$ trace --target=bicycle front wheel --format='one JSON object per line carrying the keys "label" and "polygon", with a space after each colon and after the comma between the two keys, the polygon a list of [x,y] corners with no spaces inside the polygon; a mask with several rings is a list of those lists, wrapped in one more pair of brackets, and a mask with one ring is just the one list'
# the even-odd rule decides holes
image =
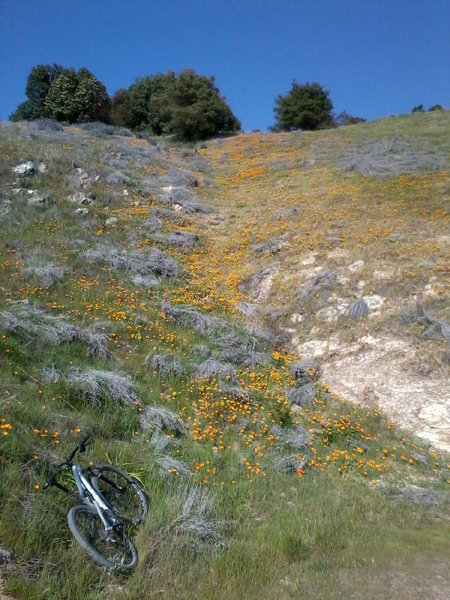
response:
{"label": "bicycle front wheel", "polygon": [[148,512],[148,502],[145,494],[135,479],[119,468],[112,465],[98,465],[93,470],[94,475],[91,480],[94,487],[105,499],[112,508],[124,519],[132,524],[137,525],[142,522]]}
{"label": "bicycle front wheel", "polygon": [[86,505],[79,505],[71,508],[68,514],[68,523],[71,531],[76,540],[80,545],[96,563],[111,571],[128,572],[135,568],[138,563],[138,554],[136,548],[123,529],[107,532],[98,514],[94,508]]}

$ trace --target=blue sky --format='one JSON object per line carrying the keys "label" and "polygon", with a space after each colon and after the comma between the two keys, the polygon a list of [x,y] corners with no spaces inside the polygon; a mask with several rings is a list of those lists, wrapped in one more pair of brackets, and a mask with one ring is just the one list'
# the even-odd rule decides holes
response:
{"label": "blue sky", "polygon": [[288,93],[294,78],[300,83],[316,80],[329,91],[337,113],[343,110],[368,119],[408,112],[415,104],[423,103],[426,108],[435,103],[450,107],[450,0],[0,0],[0,118],[5,120],[24,98],[26,79],[34,64],[56,62],[67,67],[87,67],[105,84],[110,94],[122,87],[127,87],[139,76],[193,67],[200,74],[215,75],[217,85],[246,130],[265,129],[273,123],[273,106],[276,95]]}

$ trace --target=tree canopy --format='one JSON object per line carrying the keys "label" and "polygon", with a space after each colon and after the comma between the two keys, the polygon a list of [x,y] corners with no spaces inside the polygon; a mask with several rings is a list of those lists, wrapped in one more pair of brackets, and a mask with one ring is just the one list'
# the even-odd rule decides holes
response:
{"label": "tree canopy", "polygon": [[145,128],[155,135],[170,133],[183,140],[201,140],[216,135],[240,130],[240,124],[215,85],[214,78],[200,75],[189,69],[183,71],[177,76],[171,71],[165,74],[159,73],[153,76],[139,79],[126,90],[119,90],[112,99],[111,119],[113,123],[139,129]]}
{"label": "tree canopy", "polygon": [[286,96],[280,95],[276,98],[274,110],[276,119],[274,130],[290,131],[298,129],[309,130],[314,130],[331,126],[332,122],[332,113],[333,105],[328,92],[322,86],[317,83],[308,83],[301,85],[294,80],[290,91]]}
{"label": "tree canopy", "polygon": [[19,105],[17,109],[9,118],[14,121],[23,120],[32,120],[42,117],[51,117],[60,121],[78,122],[99,120],[104,121],[109,120],[110,100],[105,87],[88,69],[83,68],[76,72],[73,68],[66,69],[59,65],[38,65],[32,69],[27,80],[26,90],[27,100]]}
{"label": "tree canopy", "polygon": [[27,100],[19,105],[15,112],[10,117],[12,121],[25,120],[33,120],[38,118],[47,116],[45,109],[45,102],[51,85],[59,76],[64,70],[62,66],[55,64],[51,65],[47,64],[41,64],[33,67],[27,79],[26,90]]}
{"label": "tree canopy", "polygon": [[50,87],[45,103],[45,110],[47,115],[61,121],[75,122],[98,121],[106,121],[109,117],[110,100],[105,87],[95,76],[83,67],[77,72],[73,69],[64,69],[58,78],[54,80]]}

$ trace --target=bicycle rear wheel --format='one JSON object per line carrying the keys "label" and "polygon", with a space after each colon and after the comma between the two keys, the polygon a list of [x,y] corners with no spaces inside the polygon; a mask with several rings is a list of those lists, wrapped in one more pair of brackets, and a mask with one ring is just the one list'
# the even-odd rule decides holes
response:
{"label": "bicycle rear wheel", "polygon": [[148,511],[148,502],[145,494],[135,479],[119,468],[112,465],[98,465],[93,470],[93,476],[91,480],[94,487],[120,516],[132,524],[137,525],[142,522]]}
{"label": "bicycle rear wheel", "polygon": [[107,532],[98,514],[94,508],[86,505],[79,505],[71,508],[68,514],[68,523],[71,531],[76,540],[80,545],[96,563],[109,570],[127,572],[135,568],[138,563],[138,554],[136,548],[122,528]]}

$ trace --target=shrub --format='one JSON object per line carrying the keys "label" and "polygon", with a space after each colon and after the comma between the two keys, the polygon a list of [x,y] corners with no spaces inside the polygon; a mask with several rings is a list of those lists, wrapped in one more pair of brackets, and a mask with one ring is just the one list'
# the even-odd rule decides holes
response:
{"label": "shrub", "polygon": [[353,116],[349,114],[345,111],[343,111],[337,115],[334,120],[334,123],[338,126],[357,124],[359,123],[366,122],[366,119],[359,117]]}
{"label": "shrub", "polygon": [[314,130],[331,126],[332,122],[331,112],[333,107],[328,91],[324,90],[318,83],[308,83],[301,85],[294,80],[292,86],[291,91],[285,96],[280,95],[276,98],[274,111],[276,117],[275,130],[289,131],[298,129],[309,130]]}

